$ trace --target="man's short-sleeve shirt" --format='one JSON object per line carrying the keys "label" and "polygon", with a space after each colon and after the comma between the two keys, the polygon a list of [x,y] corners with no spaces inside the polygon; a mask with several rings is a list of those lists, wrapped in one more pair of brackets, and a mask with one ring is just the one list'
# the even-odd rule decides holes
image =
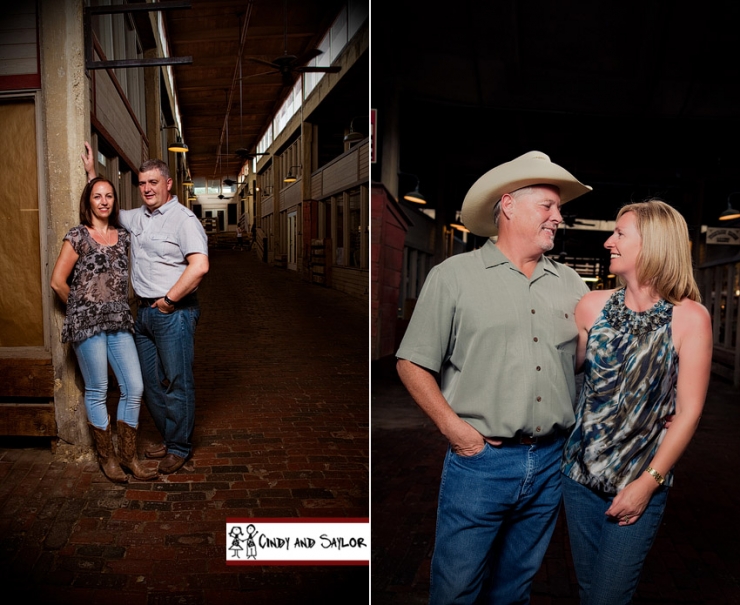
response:
{"label": "man's short-sleeve shirt", "polygon": [[577,333],[574,317],[575,307],[588,288],[575,271],[544,256],[539,261],[530,279],[520,272],[490,239],[481,249],[451,257],[431,270],[425,283],[397,355],[440,375],[442,392],[454,411],[486,437],[511,437],[519,432],[542,437],[559,429],[565,430],[573,426],[575,389],[574,369]]}
{"label": "man's short-sleeve shirt", "polygon": [[131,234],[131,279],[134,290],[138,296],[146,298],[162,298],[177,281],[188,265],[186,258],[189,254],[198,253],[208,255],[208,245],[207,236],[199,220],[192,211],[179,203],[177,196],[173,196],[170,200],[152,212],[145,206],[132,210],[121,210],[119,217],[120,223]]}

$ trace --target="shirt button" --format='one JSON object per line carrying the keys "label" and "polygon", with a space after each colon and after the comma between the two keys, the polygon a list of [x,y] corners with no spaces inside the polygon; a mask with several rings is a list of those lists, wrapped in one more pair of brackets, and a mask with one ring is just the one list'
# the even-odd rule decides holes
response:
{"label": "shirt button", "polygon": [[540,428],[542,427],[536,427],[535,431],[539,433],[539,431],[540,433],[542,429]]}
{"label": "shirt button", "polygon": [[565,318],[568,318],[569,317],[568,313],[565,313]]}
{"label": "shirt button", "polygon": [[537,402],[541,402],[542,399],[541,396],[537,396],[536,399]]}
{"label": "shirt button", "polygon": [[534,342],[538,342],[538,338],[536,337],[534,337],[533,340]]}
{"label": "shirt button", "polygon": [[534,314],[535,314],[535,310],[533,309],[531,309],[531,313]]}
{"label": "shirt button", "polygon": [[536,369],[536,371],[541,371],[541,367],[539,366],[537,366]]}

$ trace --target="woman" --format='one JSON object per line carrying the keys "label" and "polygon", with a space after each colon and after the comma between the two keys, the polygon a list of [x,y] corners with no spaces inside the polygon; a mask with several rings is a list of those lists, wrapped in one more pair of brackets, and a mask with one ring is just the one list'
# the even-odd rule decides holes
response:
{"label": "woman", "polygon": [[[687,226],[680,214],[663,202],[655,199],[624,206],[618,214],[615,231],[604,244],[611,254],[610,271],[620,278],[622,289],[590,292],[582,298],[575,311],[578,332],[577,365],[584,368],[584,383],[576,412],[576,425],[565,447],[563,466],[563,493],[573,555],[582,604],[612,605],[629,603],[638,583],[643,563],[657,533],[673,479],[672,470],[692,438],[700,419],[708,385],[713,347],[709,312],[702,306],[692,270]],[[669,429],[662,420],[673,413]]]}
{"label": "woman", "polygon": [[[141,466],[136,456],[136,435],[143,383],[133,336],[133,320],[128,303],[128,266],[129,234],[117,225],[118,207],[117,196],[113,185],[106,179],[94,178],[84,188],[80,201],[80,224],[66,234],[61,251],[52,273],[51,286],[67,307],[62,333],[62,341],[72,343],[85,384],[85,405],[88,423],[91,427],[101,467],[107,478],[115,482],[124,482],[128,479],[121,466],[127,467],[137,479],[154,479],[158,473]],[[118,408],[118,427],[120,463],[112,443],[112,434],[106,406],[109,362],[118,380],[121,392]]]}

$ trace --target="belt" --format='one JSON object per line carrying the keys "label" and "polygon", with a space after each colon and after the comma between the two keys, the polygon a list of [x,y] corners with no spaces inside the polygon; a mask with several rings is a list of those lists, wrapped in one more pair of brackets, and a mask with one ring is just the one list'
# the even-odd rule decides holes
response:
{"label": "belt", "polygon": [[[175,303],[175,308],[179,308],[192,305],[197,303],[197,296],[195,293],[191,293]],[[138,297],[140,307],[150,307],[155,304],[156,301],[161,299],[163,297],[155,298],[150,298]]]}
{"label": "belt", "polygon": [[541,436],[533,436],[520,433],[512,437],[503,438],[499,437],[494,439],[502,441],[502,445],[523,445],[546,444],[553,442],[561,436],[561,432],[556,432]]}

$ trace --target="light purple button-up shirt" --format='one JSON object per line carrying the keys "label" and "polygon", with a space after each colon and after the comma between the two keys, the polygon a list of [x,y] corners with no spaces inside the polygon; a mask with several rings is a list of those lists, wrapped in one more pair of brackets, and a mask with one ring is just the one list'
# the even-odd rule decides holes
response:
{"label": "light purple button-up shirt", "polygon": [[120,223],[131,235],[131,280],[136,296],[147,298],[162,298],[176,282],[185,270],[188,264],[186,257],[194,253],[208,254],[207,236],[199,220],[194,213],[179,203],[177,196],[173,196],[168,202],[152,212],[145,206],[132,210],[121,210],[119,214]]}

